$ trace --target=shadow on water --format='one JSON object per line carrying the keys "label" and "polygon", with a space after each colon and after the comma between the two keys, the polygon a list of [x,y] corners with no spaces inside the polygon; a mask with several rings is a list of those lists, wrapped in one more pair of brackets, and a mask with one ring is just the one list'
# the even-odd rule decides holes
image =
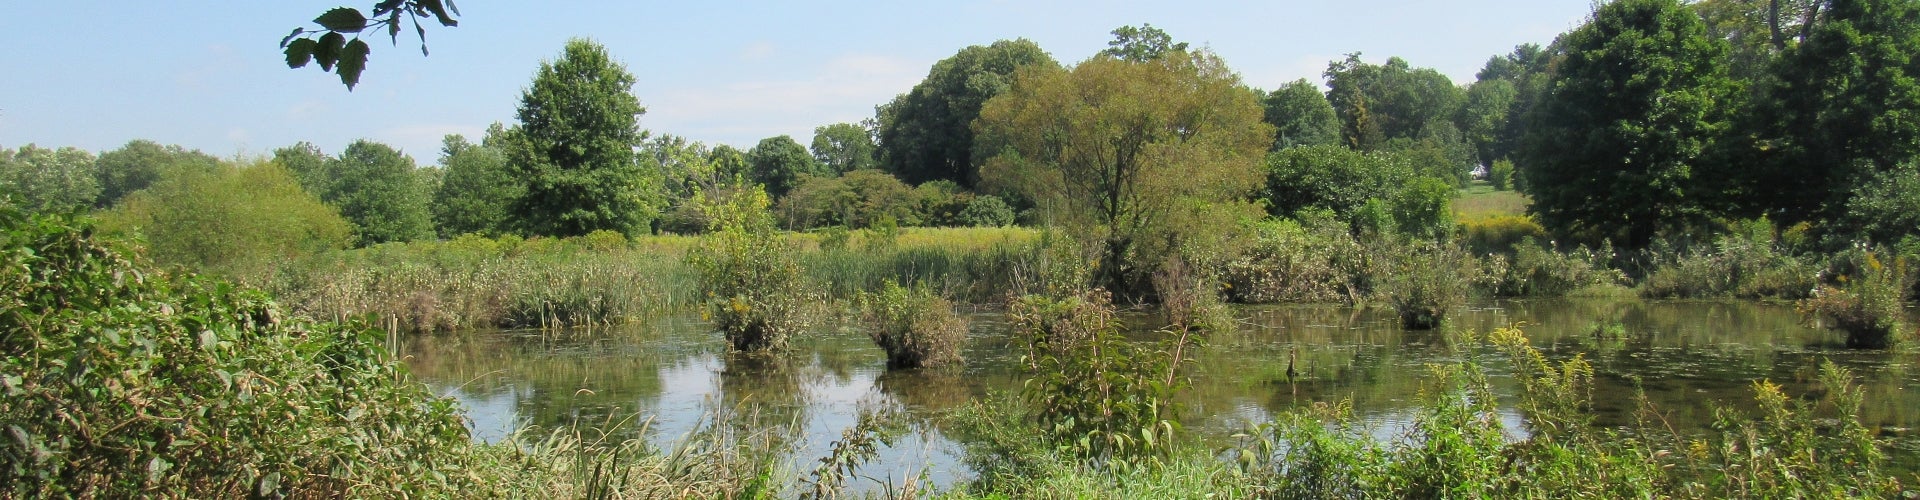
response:
{"label": "shadow on water", "polygon": [[[1423,332],[1400,331],[1392,311],[1324,305],[1252,306],[1237,310],[1242,326],[1236,332],[1214,335],[1193,366],[1191,389],[1182,395],[1188,426],[1217,439],[1311,402],[1351,399],[1357,416],[1385,437],[1409,426],[1433,364],[1473,359],[1484,366],[1496,393],[1510,398],[1516,390],[1504,357],[1467,339],[1467,334],[1523,322],[1531,343],[1553,360],[1584,356],[1596,367],[1593,408],[1598,426],[1633,426],[1638,394],[1669,415],[1668,423],[1683,433],[1706,431],[1715,404],[1746,408],[1756,380],[1773,380],[1791,393],[1813,398],[1815,368],[1826,358],[1852,371],[1868,391],[1861,418],[1884,434],[1900,437],[1905,462],[1920,450],[1910,430],[1920,425],[1920,375],[1913,354],[1844,350],[1837,334],[1804,326],[1790,306],[1736,302],[1655,302],[1570,299],[1488,302],[1455,312],[1449,329]],[[924,471],[939,485],[968,475],[958,463],[959,448],[941,435],[938,416],[972,398],[1019,388],[1018,347],[1001,313],[974,313],[963,367],[888,373],[883,355],[862,333],[844,324],[825,327],[796,341],[793,354],[778,360],[728,354],[718,335],[696,317],[677,317],[611,330],[549,334],[481,331],[414,338],[403,348],[415,373],[438,391],[457,398],[468,407],[477,438],[494,440],[521,426],[592,426],[611,421],[645,422],[645,438],[661,445],[685,434],[715,405],[751,409],[768,422],[795,423],[804,431],[794,453],[798,470],[807,470],[856,419],[860,404],[897,405],[915,430],[884,451],[865,473],[897,480]],[[1503,411],[1510,429],[1523,429],[1516,411]],[[630,425],[620,432],[636,433],[644,426]]]}

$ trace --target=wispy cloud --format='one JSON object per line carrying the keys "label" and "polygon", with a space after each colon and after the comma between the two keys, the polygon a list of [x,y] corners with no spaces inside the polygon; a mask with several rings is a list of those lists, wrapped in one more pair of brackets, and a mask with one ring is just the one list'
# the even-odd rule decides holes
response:
{"label": "wispy cloud", "polygon": [[704,141],[749,147],[762,138],[785,134],[792,135],[803,143],[809,140],[813,127],[838,122],[856,122],[872,115],[874,107],[909,89],[923,77],[925,69],[901,59],[875,55],[853,54],[831,59],[798,78],[778,80],[740,81],[702,87],[683,87],[665,90],[658,98],[649,100],[649,114],[643,119],[648,128]]}

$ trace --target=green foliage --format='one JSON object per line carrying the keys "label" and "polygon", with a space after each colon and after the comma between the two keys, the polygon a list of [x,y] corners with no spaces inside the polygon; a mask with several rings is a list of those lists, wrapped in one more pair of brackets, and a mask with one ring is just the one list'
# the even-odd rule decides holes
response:
{"label": "green foliage", "polygon": [[514,180],[513,173],[500,150],[492,146],[471,144],[458,134],[445,136],[440,161],[445,174],[433,196],[431,211],[440,237],[449,238],[464,234],[501,235],[512,231],[513,218],[506,208],[526,191],[524,185]]}
{"label": "green foliage", "polygon": [[1366,270],[1371,259],[1366,250],[1350,235],[1348,227],[1324,213],[1320,216],[1300,219],[1269,219],[1252,223],[1253,245],[1224,266],[1223,281],[1228,299],[1237,303],[1319,302],[1358,301],[1367,290]]}
{"label": "green foliage", "polygon": [[772,197],[781,198],[811,177],[831,177],[832,173],[827,170],[828,166],[819,162],[802,146],[790,136],[783,135],[764,139],[745,154],[750,165],[749,176],[753,182],[764,185]]}
{"label": "green foliage", "polygon": [[293,175],[304,190],[317,196],[332,191],[331,186],[337,176],[329,170],[332,164],[329,157],[315,145],[307,142],[301,142],[291,146],[276,149],[274,153],[274,162],[284,167]]}
{"label": "green foliage", "polygon": [[1423,241],[1407,243],[1386,243],[1381,249],[1389,254],[1384,256],[1386,271],[1379,283],[1377,292],[1397,311],[1403,327],[1409,329],[1430,329],[1438,327],[1450,310],[1465,304],[1471,277],[1467,274],[1471,259],[1462,248],[1449,244],[1437,244]]}
{"label": "green foliage", "polygon": [[1265,122],[1275,127],[1276,131],[1272,149],[1276,151],[1300,146],[1332,145],[1340,143],[1340,123],[1331,104],[1317,86],[1302,78],[1266,94],[1263,100]]}
{"label": "green foliage", "polygon": [[880,292],[863,292],[857,299],[868,334],[887,354],[889,368],[919,368],[961,362],[960,349],[966,340],[968,325],[966,319],[954,313],[952,304],[923,283],[906,288],[888,279]]}
{"label": "green foliage", "polygon": [[177,169],[191,169],[210,172],[218,168],[220,160],[197,150],[186,150],[179,146],[162,146],[150,140],[133,140],[118,149],[103,153],[95,162],[95,174],[98,178],[100,193],[93,205],[97,208],[110,207],[131,193],[144,189],[166,176],[169,171]]}
{"label": "green foliage", "polygon": [[988,184],[1008,188],[1037,203],[1079,240],[1097,245],[1103,253],[1099,281],[1125,293],[1136,293],[1152,270],[1176,252],[1178,243],[1226,226],[1221,224],[1178,224],[1183,213],[1205,212],[1212,205],[1244,198],[1259,184],[1258,160],[1270,144],[1272,132],[1262,121],[1257,97],[1215,56],[1202,50],[1138,63],[1102,56],[1080,63],[1068,72],[1032,66],[1021,70],[1011,88],[988,102],[976,124],[982,146],[998,153],[981,168]]}
{"label": "green foliage", "polygon": [[503,134],[500,145],[514,171],[512,177],[526,184],[526,192],[511,204],[508,212],[517,215],[519,228],[525,235],[576,236],[607,228],[628,235],[644,233],[663,205],[656,200],[660,183],[655,170],[642,169],[635,152],[643,145],[647,134],[639,129],[638,118],[647,111],[630,91],[636,79],[599,44],[585,39],[572,39],[557,60],[543,61],[530,86],[523,92],[517,110],[518,123]]}
{"label": "green foliage", "polygon": [[711,229],[687,255],[698,277],[699,293],[708,304],[703,316],[713,320],[734,350],[760,352],[785,352],[791,337],[806,327],[806,291],[790,244],[781,239],[775,227],[766,193],[757,189],[751,189],[706,204],[706,212],[711,218]]}
{"label": "green foliage", "polygon": [[1147,456],[1163,456],[1173,449],[1173,438],[1180,426],[1177,409],[1172,400],[1178,380],[1173,371],[1182,360],[1140,347],[1126,340],[1107,293],[1099,289],[1057,299],[1038,295],[1021,296],[1009,304],[1009,317],[1027,348],[1021,363],[1031,377],[1024,383],[1023,396],[1032,407],[1032,417],[1042,433],[1057,447],[1093,463],[1124,463]]}
{"label": "green foliage", "polygon": [[1324,73],[1329,89],[1327,96],[1341,122],[1341,131],[1347,146],[1364,151],[1378,150],[1392,139],[1416,139],[1428,133],[1427,128],[1451,120],[1464,99],[1464,93],[1444,75],[1431,68],[1412,69],[1405,60],[1396,57],[1390,58],[1385,65],[1366,64],[1356,52],[1340,61],[1332,62]]}
{"label": "green foliage", "polygon": [[1506,160],[1497,150],[1498,135],[1507,122],[1518,95],[1518,89],[1512,81],[1501,79],[1482,80],[1475,82],[1467,88],[1462,106],[1458,109],[1452,120],[1464,138],[1475,150],[1475,165],[1495,164]]}
{"label": "green foliage", "polygon": [[837,176],[807,177],[779,203],[779,212],[786,227],[798,230],[827,226],[844,226],[857,229],[872,226],[885,217],[918,219],[911,204],[911,189],[888,173],[872,169],[864,169]]}
{"label": "green foliage", "polygon": [[276,162],[259,162],[243,165],[219,165],[215,170],[173,169],[148,188],[134,193],[104,215],[103,226],[111,231],[142,234],[148,245],[148,255],[160,264],[185,266],[200,272],[221,274],[245,282],[258,283],[282,263],[313,253],[346,247],[352,240],[352,225],[331,208],[301,188],[290,172]]}
{"label": "green foliage", "polygon": [[470,441],[454,401],[435,397],[411,379],[364,326],[313,323],[288,316],[261,294],[218,280],[161,273],[121,247],[95,239],[87,222],[25,215],[0,207],[0,303],[8,304],[0,320],[0,391],[0,425],[10,437],[0,444],[0,495],[24,497],[146,497],[413,496],[459,490],[466,479],[458,470]]}
{"label": "green foliage", "polygon": [[1515,165],[1510,161],[1504,158],[1494,162],[1488,172],[1488,180],[1496,190],[1512,190],[1516,188],[1515,181]]}
{"label": "green foliage", "polygon": [[1335,145],[1322,145],[1289,148],[1267,155],[1265,189],[1258,194],[1267,204],[1269,212],[1276,216],[1291,216],[1304,210],[1329,210],[1342,220],[1349,220],[1369,199],[1389,199],[1414,177],[1413,168],[1395,155],[1384,153],[1365,153]]}
{"label": "green foliage", "polygon": [[1188,51],[1188,44],[1184,42],[1174,43],[1170,35],[1148,23],[1139,27],[1123,26],[1110,32],[1115,38],[1107,43],[1109,48],[1103,50],[1101,54],[1113,58],[1131,62],[1147,62],[1175,53]]}
{"label": "green foliage", "polygon": [[1539,244],[1530,237],[1522,237],[1520,242],[1511,246],[1512,256],[1493,254],[1482,264],[1482,287],[1497,296],[1557,297],[1588,292],[1594,292],[1611,287],[1620,287],[1630,283],[1626,274],[1610,266],[1614,256],[1612,247],[1605,243],[1596,250],[1582,245],[1569,252],[1561,252],[1551,247]]}
{"label": "green foliage", "polygon": [[815,128],[815,134],[809,146],[817,163],[823,166],[824,171],[834,174],[842,174],[856,170],[873,168],[877,167],[877,147],[874,142],[873,133],[860,125],[849,123],[836,123]]}
{"label": "green foliage", "polygon": [[1848,232],[1880,244],[1897,243],[1907,238],[1920,237],[1920,164],[1909,163],[1897,168],[1883,171],[1856,185],[1846,203],[1846,212],[1843,221],[1848,226]]}
{"label": "green foliage", "polygon": [[1457,192],[1452,186],[1439,179],[1422,176],[1414,179],[1399,190],[1392,199],[1392,214],[1399,234],[1413,238],[1431,241],[1446,239],[1455,227],[1450,202]]}
{"label": "green foliage", "polygon": [[[430,16],[444,27],[457,27],[458,9],[451,0],[382,0],[365,12],[344,6],[330,9],[312,21],[319,28],[297,27],[279,42],[288,66],[295,69],[317,62],[323,72],[334,71],[350,91],[356,86],[364,69],[370,50],[368,44],[360,39],[361,34],[385,32],[395,44],[403,23],[403,17],[413,25],[423,56],[428,53],[421,19]],[[345,35],[353,35],[353,41],[347,41]]]}
{"label": "green foliage", "polygon": [[958,221],[966,226],[981,227],[1003,227],[1013,225],[1015,217],[1013,209],[998,197],[991,195],[981,195],[973,198],[957,216]]}
{"label": "green foliage", "polygon": [[429,206],[433,193],[421,183],[412,159],[389,146],[361,139],[351,144],[326,169],[333,178],[328,190],[318,193],[321,200],[337,208],[341,215],[354,224],[357,243],[367,245],[396,241],[408,241],[434,238],[434,233]]}
{"label": "green foliage", "polygon": [[1643,296],[1661,298],[1696,298],[1717,297],[1803,299],[1816,285],[1821,266],[1815,258],[1795,256],[1778,237],[1770,221],[1764,218],[1735,223],[1738,230],[1717,237],[1711,245],[1687,251],[1671,248],[1663,242],[1657,242],[1649,250],[1654,268],[1644,279],[1639,290]]}
{"label": "green foliage", "polygon": [[1702,19],[1676,0],[1624,0],[1603,4],[1588,23],[1562,37],[1565,56],[1555,66],[1552,88],[1534,108],[1519,165],[1534,201],[1533,214],[1547,228],[1587,243],[1612,238],[1634,249],[1646,247],[1661,230],[1676,229],[1697,221],[1708,207],[1695,191],[1701,156],[1725,120],[1719,103],[1734,89],[1721,64],[1725,42],[1707,37]]}
{"label": "green foliage", "polygon": [[0,199],[11,200],[12,204],[30,212],[64,213],[90,207],[98,197],[101,189],[96,178],[96,165],[94,156],[86,151],[71,147],[64,147],[57,150],[42,148],[29,144],[16,150],[0,148]]}
{"label": "green foliage", "polygon": [[1883,261],[1878,252],[1856,249],[1837,262],[1832,280],[1840,286],[1823,285],[1808,298],[1799,303],[1798,309],[1810,317],[1833,321],[1830,327],[1847,333],[1847,346],[1856,348],[1883,349],[1899,343],[1914,341],[1920,332],[1915,332],[1906,320],[1905,304],[1910,298],[1916,275],[1909,262],[1898,256]]}
{"label": "green foliage", "polygon": [[1914,62],[1920,55],[1920,5],[1904,0],[1840,0],[1827,2],[1804,32],[1804,40],[1785,49],[1775,70],[1778,82],[1769,93],[1768,113],[1759,118],[1769,125],[1760,148],[1777,153],[1758,175],[1749,174],[1759,195],[1782,214],[1807,214],[1809,219],[1837,218],[1846,210],[1847,196],[1878,173],[1894,170],[1920,154],[1920,69]]}
{"label": "green foliage", "polygon": [[977,153],[972,125],[986,102],[1007,89],[1012,83],[1016,69],[1026,66],[1055,70],[1061,66],[1036,44],[1026,39],[999,40],[987,46],[970,46],[935,64],[922,82],[877,109],[877,136],[881,167],[914,186],[935,180],[948,180],[963,186],[973,186],[979,179],[976,169],[985,158],[999,151],[988,150]]}

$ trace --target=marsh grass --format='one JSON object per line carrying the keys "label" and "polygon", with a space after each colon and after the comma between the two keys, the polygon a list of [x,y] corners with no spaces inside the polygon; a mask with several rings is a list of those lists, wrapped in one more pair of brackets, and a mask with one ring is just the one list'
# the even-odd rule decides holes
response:
{"label": "marsh grass", "polygon": [[335,320],[372,314],[408,332],[432,332],[474,328],[557,328],[616,325],[676,311],[692,302],[693,286],[690,271],[681,261],[685,243],[675,236],[630,243],[615,233],[598,234],[559,240],[464,236],[444,242],[392,243],[369,248],[314,255],[291,263],[263,286],[297,312],[316,318]]}

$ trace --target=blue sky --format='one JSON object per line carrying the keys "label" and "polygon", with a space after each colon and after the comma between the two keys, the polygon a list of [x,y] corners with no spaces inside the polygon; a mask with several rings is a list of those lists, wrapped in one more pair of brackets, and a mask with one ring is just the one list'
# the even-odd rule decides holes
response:
{"label": "blue sky", "polygon": [[[1113,27],[1151,23],[1183,41],[1215,50],[1252,86],[1272,88],[1303,76],[1317,83],[1328,62],[1353,51],[1376,63],[1396,55],[1467,84],[1484,61],[1521,43],[1545,43],[1585,19],[1592,0],[1432,0],[1107,2],[1047,1],[594,2],[457,1],[464,15],[458,28],[429,27],[430,57],[421,57],[417,42],[404,32],[397,47],[379,37],[360,85],[349,93],[332,74],[286,68],[276,43],[287,32],[339,3],[287,0],[260,2],[0,2],[0,146],[76,146],[100,153],[140,137],[224,156],[261,154],[305,139],[332,153],[360,137],[393,144],[426,165],[437,161],[440,137],[451,132],[477,137],[490,122],[511,122],[519,94],[543,59],[555,57],[569,37],[589,37],[601,43],[639,79],[633,90],[648,109],[641,127],[709,143],[750,147],[760,139],[786,133],[806,144],[815,126],[871,117],[874,106],[912,88],[935,62],[969,45],[1022,37],[1031,39],[1064,63],[1078,62],[1104,48]],[[365,9],[372,0],[346,4]]]}

